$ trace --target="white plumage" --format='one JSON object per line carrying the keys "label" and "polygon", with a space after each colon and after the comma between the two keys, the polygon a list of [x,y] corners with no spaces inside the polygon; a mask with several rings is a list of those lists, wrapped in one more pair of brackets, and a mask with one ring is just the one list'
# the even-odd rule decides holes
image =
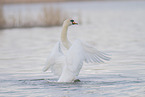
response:
{"label": "white plumage", "polygon": [[[62,32],[61,35],[61,41],[58,42],[56,44],[47,61],[46,65],[43,69],[43,71],[47,71],[50,67],[51,69],[51,70],[54,74],[59,76],[59,78],[58,82],[74,82],[74,81],[76,78],[78,76],[83,64],[83,62],[91,63],[94,62],[99,63],[103,63],[103,60],[110,60],[110,58],[104,53],[99,51],[95,48],[79,40],[75,40],[72,44],[67,38],[67,32],[68,26],[73,25],[78,23],[73,22],[75,21],[73,20],[68,19],[64,21],[63,26]],[[63,46],[67,48],[67,52],[64,54],[62,51],[61,46],[61,42],[62,42]]]}

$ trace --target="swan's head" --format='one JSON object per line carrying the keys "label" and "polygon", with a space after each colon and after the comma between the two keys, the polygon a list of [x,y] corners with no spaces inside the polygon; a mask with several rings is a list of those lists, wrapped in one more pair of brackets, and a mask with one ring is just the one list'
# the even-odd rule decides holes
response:
{"label": "swan's head", "polygon": [[77,23],[72,19],[70,21],[72,26],[73,25],[78,25],[78,23]]}
{"label": "swan's head", "polygon": [[74,25],[78,25],[78,23],[77,23],[72,19],[68,19],[64,21],[64,25],[69,26]]}

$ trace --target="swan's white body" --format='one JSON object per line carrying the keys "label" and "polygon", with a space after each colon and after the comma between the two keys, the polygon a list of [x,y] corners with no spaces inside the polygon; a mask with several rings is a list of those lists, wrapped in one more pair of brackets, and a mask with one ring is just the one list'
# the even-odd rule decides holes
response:
{"label": "swan's white body", "polygon": [[[70,20],[68,19],[64,21],[63,26],[62,32],[61,35],[61,41],[57,42],[52,52],[49,57],[46,65],[43,69],[43,71],[47,71],[50,67],[51,69],[51,70],[54,74],[59,76],[59,78],[58,82],[74,82],[74,81],[78,75],[82,67],[84,61],[85,62],[89,63],[93,62],[102,63],[103,61],[101,60],[109,60],[110,58],[106,56],[107,55],[97,50],[93,47],[86,44],[79,40],[76,40],[72,43],[68,40],[67,35],[67,31],[68,27],[70,24]],[[67,51],[66,54],[63,53],[61,49],[61,42],[66,49],[67,47]]]}

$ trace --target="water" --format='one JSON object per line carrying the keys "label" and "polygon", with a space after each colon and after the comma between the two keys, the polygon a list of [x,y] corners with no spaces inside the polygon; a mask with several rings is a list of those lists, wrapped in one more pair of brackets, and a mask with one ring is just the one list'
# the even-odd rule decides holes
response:
{"label": "water", "polygon": [[78,26],[74,26],[69,28],[69,37],[72,41],[77,38],[95,46],[99,50],[103,51],[112,55],[111,61],[104,64],[84,64],[79,76],[81,82],[71,83],[56,83],[57,77],[55,76],[49,71],[45,73],[41,71],[48,56],[52,49],[55,44],[60,38],[61,27],[43,28],[16,29],[8,29],[0,31],[0,97],[27,97],[25,96],[33,97],[144,97],[145,95],[145,35],[145,18],[145,1],[140,2],[95,2],[75,3],[60,3],[65,8],[69,8],[76,7],[71,11],[73,12],[79,8],[80,8],[82,12],[82,16],[83,24]]}

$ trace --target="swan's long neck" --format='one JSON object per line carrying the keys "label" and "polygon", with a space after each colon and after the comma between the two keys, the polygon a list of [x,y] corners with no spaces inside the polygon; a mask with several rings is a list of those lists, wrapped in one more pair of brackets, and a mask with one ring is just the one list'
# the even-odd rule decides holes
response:
{"label": "swan's long neck", "polygon": [[63,28],[61,34],[61,40],[65,48],[66,47],[68,50],[70,48],[71,44],[67,37],[67,35],[68,25],[63,24]]}

